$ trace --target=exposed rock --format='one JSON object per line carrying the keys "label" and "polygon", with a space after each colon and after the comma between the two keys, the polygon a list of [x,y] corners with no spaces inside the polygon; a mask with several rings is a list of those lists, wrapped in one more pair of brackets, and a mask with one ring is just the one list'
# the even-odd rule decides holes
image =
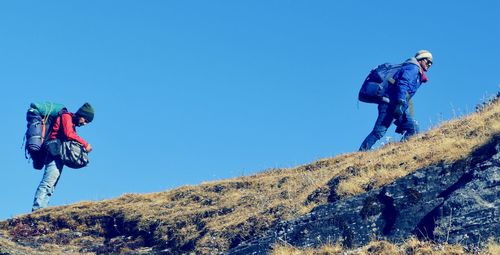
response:
{"label": "exposed rock", "polygon": [[360,195],[317,207],[311,213],[291,221],[281,223],[274,229],[263,236],[257,237],[251,241],[243,243],[228,252],[230,254],[267,254],[275,243],[282,242],[301,247],[316,247],[326,243],[340,242],[347,247],[358,247],[366,244],[374,238],[400,243],[413,236],[438,242],[458,243],[472,249],[483,246],[490,237],[500,242],[500,203],[498,199],[500,194],[500,138],[498,135],[488,144],[477,150],[467,159],[451,164],[442,164],[421,169],[388,185]]}

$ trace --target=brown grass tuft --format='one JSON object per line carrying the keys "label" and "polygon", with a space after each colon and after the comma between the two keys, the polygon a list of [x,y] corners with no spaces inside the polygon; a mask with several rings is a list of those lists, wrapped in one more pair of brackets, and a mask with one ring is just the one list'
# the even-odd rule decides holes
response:
{"label": "brown grass tuft", "polygon": [[281,244],[274,247],[270,255],[328,255],[332,254],[345,255],[465,255],[469,254],[488,255],[498,255],[498,243],[492,242],[484,249],[471,252],[467,251],[459,245],[441,244],[437,244],[432,242],[420,241],[415,238],[411,238],[399,246],[386,241],[379,240],[375,240],[362,247],[354,249],[346,249],[339,245],[333,245],[329,244],[316,248],[299,248],[291,246],[287,244]]}

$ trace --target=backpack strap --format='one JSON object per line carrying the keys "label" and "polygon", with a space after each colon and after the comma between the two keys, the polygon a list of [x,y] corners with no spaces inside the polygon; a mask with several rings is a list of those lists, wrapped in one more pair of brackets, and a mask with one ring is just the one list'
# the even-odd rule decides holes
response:
{"label": "backpack strap", "polygon": [[60,136],[61,137],[60,133],[63,132],[64,132],[64,128],[62,120],[62,115],[68,112],[67,110],[63,111],[62,109],[55,119],[53,119],[51,125],[50,123],[50,127],[47,131],[47,136],[50,136],[50,134],[52,131],[56,122],[59,122],[59,128],[58,132],[56,136],[56,137],[58,140]]}
{"label": "backpack strap", "polygon": [[[43,124],[45,124],[50,116],[50,114],[46,114],[43,119]],[[50,113],[53,109],[53,104],[50,104],[50,109],[49,107],[48,113]]]}
{"label": "backpack strap", "polygon": [[64,127],[62,119],[63,114],[66,114],[67,112],[68,111],[64,112],[63,112],[58,115],[59,120],[60,124],[59,122],[60,125],[57,136],[58,136],[57,138],[61,140],[63,140],[58,137],[63,137],[60,135],[62,131],[62,134],[64,134]]}
{"label": "backpack strap", "polygon": [[[397,82],[396,81],[393,77],[395,73],[393,73],[393,74],[387,77],[386,78],[388,82],[389,85],[393,85]],[[397,68],[399,72],[399,69],[405,64],[403,63],[399,64],[394,64],[391,68],[391,69],[395,69]]]}

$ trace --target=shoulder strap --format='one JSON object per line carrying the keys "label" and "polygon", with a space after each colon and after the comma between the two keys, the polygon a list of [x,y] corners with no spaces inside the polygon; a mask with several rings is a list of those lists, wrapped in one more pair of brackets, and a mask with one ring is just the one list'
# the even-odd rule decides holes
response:
{"label": "shoulder strap", "polygon": [[60,134],[64,134],[64,127],[62,118],[63,114],[67,113],[67,111],[65,112],[63,112],[58,115],[51,125],[49,130],[47,134],[49,136],[52,131],[56,122],[59,122],[59,130],[57,132],[57,136],[56,138],[61,140],[60,137],[64,137]]}
{"label": "shoulder strap", "polygon": [[[68,112],[65,107],[64,109],[61,110],[59,116],[58,114],[58,118],[60,118],[60,127],[58,131],[58,135],[62,133],[63,135],[64,133],[64,127],[63,123],[62,118],[63,115],[68,113]],[[61,136],[59,137],[63,137],[65,136]],[[66,140],[65,138],[64,140]]]}
{"label": "shoulder strap", "polygon": [[58,131],[58,133],[63,132],[64,135],[64,126],[62,120],[62,118],[63,114],[61,114],[59,115],[60,121],[60,127]]}
{"label": "shoulder strap", "polygon": [[391,66],[391,69],[397,69],[397,71],[393,72],[389,72],[388,77],[386,77],[387,81],[388,81],[389,85],[393,85],[397,82],[396,81],[393,77],[398,70],[399,72],[399,70],[404,64],[405,63],[401,63],[399,64],[395,64]]}

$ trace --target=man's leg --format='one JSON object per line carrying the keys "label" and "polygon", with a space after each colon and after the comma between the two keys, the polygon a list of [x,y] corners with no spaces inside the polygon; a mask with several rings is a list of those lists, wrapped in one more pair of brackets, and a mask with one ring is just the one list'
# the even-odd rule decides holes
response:
{"label": "man's leg", "polygon": [[392,115],[393,108],[386,104],[379,104],[378,109],[378,116],[375,124],[373,129],[369,135],[365,139],[361,145],[358,151],[363,151],[370,150],[373,145],[380,139],[384,136],[387,131],[393,120],[393,113]]}
{"label": "man's leg", "polygon": [[402,129],[405,131],[401,141],[406,141],[412,136],[418,133],[420,131],[419,130],[417,122],[410,114],[406,113],[404,119],[403,117],[404,122],[402,124]]}
{"label": "man's leg", "polygon": [[47,207],[50,198],[54,191],[56,185],[62,172],[62,164],[56,163],[56,160],[53,160],[46,164],[44,174],[42,179],[36,191],[33,204],[32,211]]}

